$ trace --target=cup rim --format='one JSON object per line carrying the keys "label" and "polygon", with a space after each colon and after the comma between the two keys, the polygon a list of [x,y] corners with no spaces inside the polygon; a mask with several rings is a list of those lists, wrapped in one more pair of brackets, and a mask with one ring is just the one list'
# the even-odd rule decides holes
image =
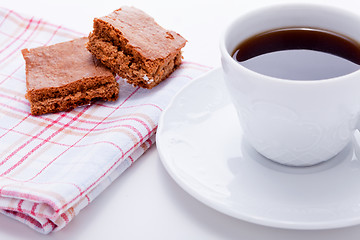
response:
{"label": "cup rim", "polygon": [[[291,79],[275,77],[260,73],[247,68],[243,66],[237,62],[233,58],[228,51],[225,46],[226,38],[229,32],[236,23],[253,15],[258,15],[263,12],[287,7],[298,8],[311,8],[324,9],[342,14],[346,14],[360,21],[360,15],[354,13],[350,11],[343,8],[337,7],[331,5],[315,3],[279,3],[277,4],[273,4],[266,6],[261,7],[251,11],[245,13],[237,17],[231,21],[223,30],[220,36],[219,46],[220,50],[221,58],[224,58],[227,63],[232,65],[233,67],[238,68],[245,72],[249,75],[253,75],[255,77],[277,82],[281,81],[283,83],[285,82],[291,84],[322,84],[332,82],[344,81],[345,79],[350,78],[354,75],[360,75],[360,68],[353,72],[343,75],[331,78],[317,79],[313,81],[304,79],[295,80]],[[360,46],[360,41],[357,41],[359,44]]]}

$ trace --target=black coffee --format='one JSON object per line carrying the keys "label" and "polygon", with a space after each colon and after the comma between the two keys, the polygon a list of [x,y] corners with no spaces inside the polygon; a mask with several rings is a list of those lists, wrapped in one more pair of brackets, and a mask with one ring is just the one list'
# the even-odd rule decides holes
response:
{"label": "black coffee", "polygon": [[314,80],[325,79],[345,75],[360,69],[360,44],[352,39],[337,33],[319,29],[297,27],[291,28],[277,29],[261,33],[246,40],[237,46],[233,53],[233,58],[237,60],[243,66],[259,73],[275,77],[294,80]]}

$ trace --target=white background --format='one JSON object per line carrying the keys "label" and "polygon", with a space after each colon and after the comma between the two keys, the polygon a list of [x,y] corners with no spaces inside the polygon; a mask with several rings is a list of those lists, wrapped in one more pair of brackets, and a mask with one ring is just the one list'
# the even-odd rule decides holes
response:
{"label": "white background", "polygon": [[[161,163],[155,145],[122,175],[92,203],[79,213],[69,225],[59,232],[44,236],[16,221],[0,215],[0,240],[29,239],[180,239],[264,239],[268,240],[291,239],[327,240],[338,239],[360,239],[360,226],[329,230],[315,230],[309,231],[289,230],[266,227],[249,223],[226,216],[202,204],[183,191],[172,179],[167,173]],[[136,6],[154,17],[157,22],[164,27],[176,31],[185,37],[189,41],[184,49],[184,56],[187,61],[194,61],[212,67],[220,66],[220,56],[218,48],[219,37],[226,24],[237,16],[245,12],[262,6],[284,2],[299,2],[301,1],[231,0],[180,0],[176,1],[166,0],[134,0],[130,1],[120,0],[59,0],[55,1],[43,0],[1,0],[0,7],[5,7],[27,15],[32,16],[85,33],[91,32],[93,18],[103,16],[124,5]],[[360,0],[329,0],[325,1],[313,0],[300,2],[323,3],[340,7],[360,14]]]}

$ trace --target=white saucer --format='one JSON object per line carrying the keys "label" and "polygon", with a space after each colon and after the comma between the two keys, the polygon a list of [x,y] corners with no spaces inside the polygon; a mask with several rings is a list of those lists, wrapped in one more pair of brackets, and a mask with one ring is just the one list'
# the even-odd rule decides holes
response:
{"label": "white saucer", "polygon": [[187,192],[205,204],[219,211],[239,219],[268,226],[295,229],[321,229],[343,227],[360,223],[360,162],[356,156],[359,148],[357,136],[360,140],[360,134],[356,133],[352,144],[346,147],[339,155],[324,163],[311,167],[300,168],[283,166],[275,163],[263,157],[250,147],[242,136],[242,130],[238,123],[236,112],[229,100],[223,82],[221,69],[215,69],[192,82],[177,94],[160,119],[157,135],[157,147],[162,161],[165,167],[174,180]]}

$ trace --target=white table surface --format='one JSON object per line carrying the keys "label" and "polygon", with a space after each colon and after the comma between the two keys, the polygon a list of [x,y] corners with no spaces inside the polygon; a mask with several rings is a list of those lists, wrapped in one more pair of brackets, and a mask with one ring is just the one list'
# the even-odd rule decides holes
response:
{"label": "white table surface", "polygon": [[[24,225],[0,214],[0,240],[29,239],[181,239],[264,239],[268,240],[291,239],[314,239],[318,240],[345,239],[360,239],[360,226],[328,230],[315,230],[309,231],[280,229],[261,226],[245,222],[222,214],[204,205],[189,195],[178,186],[167,173],[162,165],[155,144],[131,167],[122,175],[92,203],[79,213],[69,225],[60,231],[46,236],[38,233]],[[0,6],[8,8],[31,16],[35,16],[56,24],[62,25],[84,33],[91,31],[93,18],[105,15],[124,5],[131,5],[143,10],[155,18],[158,23],[166,28],[177,31],[187,39],[188,43],[184,50],[185,60],[194,61],[209,66],[215,67],[220,66],[220,60],[218,46],[219,37],[225,25],[238,15],[255,8],[266,5],[282,2],[295,2],[290,0],[285,1],[273,0],[180,0],[176,1],[166,0],[82,0],[78,1],[72,0],[0,0]],[[356,0],[305,0],[314,3],[324,3],[337,6],[360,13],[360,1]]]}

